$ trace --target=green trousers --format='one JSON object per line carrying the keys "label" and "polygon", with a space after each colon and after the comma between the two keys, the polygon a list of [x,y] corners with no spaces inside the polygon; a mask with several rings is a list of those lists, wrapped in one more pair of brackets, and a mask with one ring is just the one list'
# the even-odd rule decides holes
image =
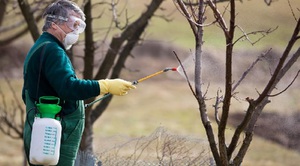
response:
{"label": "green trousers", "polygon": [[[75,163],[76,158],[80,143],[82,135],[84,128],[85,119],[84,112],[84,106],[82,101],[78,101],[80,102],[78,109],[76,110],[72,113],[62,117],[61,123],[62,127],[62,132],[60,152],[59,162],[58,162],[57,166],[73,166]],[[29,95],[28,97],[28,93],[26,93],[26,110],[27,114],[25,123],[23,136],[24,146],[25,151],[28,162],[29,162],[29,156],[32,128],[33,120],[34,122],[35,113],[34,106],[35,108],[34,102],[31,101]],[[33,165],[29,163],[29,165],[33,166]]]}

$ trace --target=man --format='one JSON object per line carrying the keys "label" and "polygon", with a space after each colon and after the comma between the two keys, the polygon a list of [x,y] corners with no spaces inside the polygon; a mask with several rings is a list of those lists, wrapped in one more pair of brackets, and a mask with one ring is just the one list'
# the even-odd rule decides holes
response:
{"label": "man", "polygon": [[110,93],[114,95],[125,95],[131,89],[135,88],[132,83],[121,79],[89,80],[83,80],[77,78],[71,63],[66,53],[66,49],[68,49],[78,40],[79,34],[83,32],[85,28],[85,16],[81,9],[74,3],[66,0],[59,0],[49,6],[44,12],[43,17],[45,21],[42,34],[30,50],[24,62],[24,84],[22,92],[22,97],[26,107],[27,114],[23,137],[26,156],[29,162],[29,156],[32,127],[34,121],[35,113],[34,109],[40,96],[55,96],[61,99],[60,105],[62,109],[60,113],[61,118],[62,132],[60,154],[58,165],[65,166],[70,166],[74,165],[84,127],[84,120],[85,120],[83,100],[102,94]]}

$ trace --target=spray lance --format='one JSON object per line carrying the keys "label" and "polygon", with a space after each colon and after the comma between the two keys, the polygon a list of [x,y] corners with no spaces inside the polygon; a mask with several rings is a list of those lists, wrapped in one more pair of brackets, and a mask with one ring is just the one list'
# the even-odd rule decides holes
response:
{"label": "spray lance", "polygon": [[[134,85],[136,85],[141,82],[153,77],[166,72],[171,71],[177,71],[177,68],[166,68],[164,69],[159,71],[144,77],[140,79],[136,80],[131,83]],[[86,108],[94,104],[95,103],[100,101],[112,95],[109,93],[108,93],[106,94],[102,97],[91,102],[92,103],[85,104],[85,108]]]}

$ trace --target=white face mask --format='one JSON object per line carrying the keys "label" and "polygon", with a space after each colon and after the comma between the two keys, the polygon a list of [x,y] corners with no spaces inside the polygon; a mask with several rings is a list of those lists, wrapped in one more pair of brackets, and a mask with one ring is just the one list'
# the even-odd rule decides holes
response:
{"label": "white face mask", "polygon": [[66,50],[69,50],[72,46],[74,44],[78,41],[79,35],[80,34],[76,33],[76,31],[71,32],[69,33],[65,33],[65,31],[64,31],[57,25],[58,28],[65,34],[66,34],[66,35],[63,41],[63,44]]}
{"label": "white face mask", "polygon": [[71,32],[67,34],[66,35],[66,36],[63,41],[63,45],[65,46],[66,50],[69,50],[73,44],[74,44],[78,41],[79,35],[79,34],[74,33],[76,32]]}

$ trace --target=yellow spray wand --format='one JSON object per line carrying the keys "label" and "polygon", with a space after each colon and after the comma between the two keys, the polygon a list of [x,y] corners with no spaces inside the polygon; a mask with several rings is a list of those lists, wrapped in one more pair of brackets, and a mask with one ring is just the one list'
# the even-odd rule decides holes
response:
{"label": "yellow spray wand", "polygon": [[[166,68],[157,72],[144,77],[138,80],[133,81],[132,84],[135,85],[136,85],[141,82],[153,77],[168,71],[177,71],[177,68]],[[85,108],[86,108],[94,104],[95,103],[104,99],[111,95],[112,94],[108,93],[106,94],[102,97],[98,99],[93,101],[93,102],[86,104],[85,103]]]}

